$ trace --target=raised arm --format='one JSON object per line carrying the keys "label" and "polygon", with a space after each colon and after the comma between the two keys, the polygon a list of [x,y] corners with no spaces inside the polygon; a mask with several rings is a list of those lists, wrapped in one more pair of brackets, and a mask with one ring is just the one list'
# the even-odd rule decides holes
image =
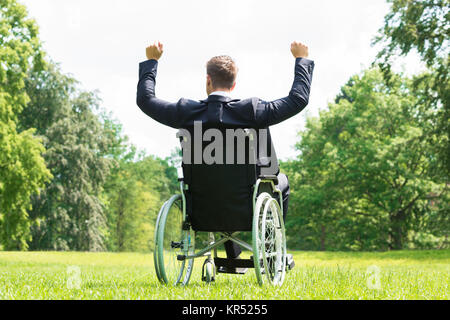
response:
{"label": "raised arm", "polygon": [[163,52],[163,45],[158,42],[146,48],[146,55],[148,60],[140,63],[139,66],[139,81],[137,87],[137,104],[143,112],[155,120],[163,124],[176,128],[178,127],[177,110],[177,103],[171,103],[155,97],[155,86],[158,62]]}
{"label": "raised arm", "polygon": [[297,114],[305,108],[308,104],[311,85],[314,67],[314,61],[308,59],[308,47],[300,42],[293,42],[291,45],[291,51],[295,59],[295,72],[294,81],[288,96],[277,100],[267,102],[259,99],[254,102],[255,119],[258,126],[265,127],[279,123]]}

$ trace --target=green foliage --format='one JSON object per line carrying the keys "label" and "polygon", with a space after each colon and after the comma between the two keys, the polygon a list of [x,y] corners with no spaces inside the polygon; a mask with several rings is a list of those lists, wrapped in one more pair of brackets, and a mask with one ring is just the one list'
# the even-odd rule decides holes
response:
{"label": "green foliage", "polygon": [[168,199],[173,191],[173,182],[166,172],[173,172],[169,168],[167,162],[142,153],[137,159],[120,160],[118,166],[110,176],[105,187],[107,201],[108,227],[109,232],[108,241],[108,249],[115,251],[146,251],[153,250],[154,244],[154,227],[159,209],[164,201]]}
{"label": "green foliage", "polygon": [[427,99],[413,85],[413,80],[394,75],[388,85],[378,69],[366,70],[361,76],[355,76],[343,87],[335,102],[329,105],[329,110],[320,112],[320,118],[310,118],[296,147],[301,153],[297,160],[283,164],[284,170],[288,172],[291,184],[290,210],[287,227],[290,243],[305,249],[322,250],[368,250],[399,249],[409,246],[423,245],[419,235],[432,235],[438,238],[439,245],[443,245],[449,230],[449,194],[446,178],[436,165],[435,148],[428,140],[442,141],[442,137],[437,134],[425,113],[437,112],[421,104]]}
{"label": "green foliage", "polygon": [[389,81],[392,60],[399,56],[406,55],[411,52],[417,52],[431,72],[415,79],[415,85],[423,87],[427,92],[427,99],[429,103],[434,105],[437,110],[433,115],[432,120],[438,124],[435,128],[436,134],[441,135],[445,134],[445,141],[436,145],[437,153],[440,159],[440,164],[448,177],[450,170],[450,148],[449,144],[450,124],[450,83],[449,72],[450,50],[450,0],[387,0],[392,4],[390,13],[385,17],[385,24],[379,31],[379,35],[374,39],[374,43],[382,44],[382,48],[377,57],[377,61],[384,73],[385,78]]}
{"label": "green foliage", "polygon": [[19,123],[22,128],[34,128],[44,142],[45,148],[44,159],[54,178],[39,195],[32,196],[33,208],[29,212],[32,223],[32,239],[29,247],[34,250],[82,250],[97,251],[106,249],[116,251],[147,251],[153,248],[154,224],[162,199],[166,199],[175,191],[176,175],[175,169],[168,166],[168,161],[136,153],[136,149],[123,134],[121,124],[103,111],[96,113],[99,101],[95,93],[78,90],[78,82],[71,77],[63,74],[54,63],[50,62],[45,70],[30,72],[25,82],[25,88],[30,98],[26,112],[20,114]]}
{"label": "green foliage", "polygon": [[7,250],[18,249],[25,250],[30,239],[30,222],[27,212],[30,207],[30,196],[38,192],[51,177],[50,172],[46,169],[44,160],[41,155],[44,149],[40,140],[33,136],[34,129],[19,131],[17,127],[17,117],[26,106],[29,98],[24,90],[24,82],[27,72],[32,69],[41,71],[44,67],[43,56],[37,34],[38,29],[34,21],[26,17],[26,11],[24,7],[13,0],[0,0],[0,7],[0,244]]}
{"label": "green foliage", "polygon": [[111,136],[98,116],[94,112],[98,107],[99,100],[95,93],[82,91],[77,88],[77,82],[72,78],[61,73],[53,63],[49,63],[46,70],[31,72],[26,80],[26,91],[30,97],[27,110],[20,115],[20,124],[25,128],[31,127],[35,128],[44,141],[46,150],[44,155],[47,166],[51,171],[54,177],[41,194],[33,197],[33,210],[29,213],[34,222],[32,230],[33,236],[31,243],[31,249],[74,250],[85,250],[96,251],[104,249],[104,235],[106,224],[104,209],[100,196],[104,184],[109,174],[112,160],[105,156],[111,144]]}
{"label": "green foliage", "polygon": [[427,64],[430,68],[437,63],[445,62],[439,59],[447,59],[449,53],[448,48],[450,34],[450,30],[448,26],[450,21],[450,0],[387,0],[391,4],[391,11],[385,16],[385,24],[380,30],[380,35],[375,38],[375,43],[381,42],[385,45],[378,55],[382,60],[387,60],[399,55],[406,55],[414,48]]}

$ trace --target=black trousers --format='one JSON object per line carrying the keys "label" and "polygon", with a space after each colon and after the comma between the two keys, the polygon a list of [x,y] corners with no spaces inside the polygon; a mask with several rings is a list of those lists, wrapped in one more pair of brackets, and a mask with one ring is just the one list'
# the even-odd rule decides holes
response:
{"label": "black trousers", "polygon": [[[277,177],[278,177],[278,183],[277,187],[282,191],[283,201],[283,220],[285,221],[288,208],[288,203],[290,190],[289,185],[288,179],[286,175],[280,172]],[[239,256],[241,252],[240,246],[232,241],[225,241],[224,245],[227,257],[231,259],[235,258]]]}

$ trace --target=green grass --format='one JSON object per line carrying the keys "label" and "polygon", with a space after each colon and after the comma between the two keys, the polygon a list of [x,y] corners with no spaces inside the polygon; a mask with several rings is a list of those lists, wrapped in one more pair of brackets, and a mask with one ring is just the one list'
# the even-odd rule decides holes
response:
{"label": "green grass", "polygon": [[[253,268],[243,276],[219,274],[215,282],[209,285],[200,280],[201,266],[204,259],[197,259],[189,287],[164,286],[158,283],[154,270],[152,254],[127,253],[44,252],[0,252],[0,299],[242,299],[449,299],[450,250],[435,251],[403,251],[375,253],[313,252],[293,252],[296,268],[287,274],[285,283],[281,288],[259,287],[256,283]],[[372,265],[378,266],[380,290],[368,287],[368,279],[374,275],[366,270]],[[80,269],[80,289],[70,289],[71,265]]]}

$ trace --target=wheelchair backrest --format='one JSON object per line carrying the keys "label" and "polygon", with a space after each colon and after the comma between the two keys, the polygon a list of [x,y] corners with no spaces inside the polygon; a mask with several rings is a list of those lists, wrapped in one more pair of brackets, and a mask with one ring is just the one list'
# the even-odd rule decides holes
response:
{"label": "wheelchair backrest", "polygon": [[185,192],[186,200],[186,211],[193,229],[197,231],[222,231],[226,232],[251,230],[253,201],[253,187],[257,178],[260,165],[257,155],[258,149],[258,138],[256,129],[221,127],[220,125],[210,126],[199,124],[200,127],[184,128],[178,134],[182,147],[183,159],[182,166],[184,178],[184,183],[188,186]]}

